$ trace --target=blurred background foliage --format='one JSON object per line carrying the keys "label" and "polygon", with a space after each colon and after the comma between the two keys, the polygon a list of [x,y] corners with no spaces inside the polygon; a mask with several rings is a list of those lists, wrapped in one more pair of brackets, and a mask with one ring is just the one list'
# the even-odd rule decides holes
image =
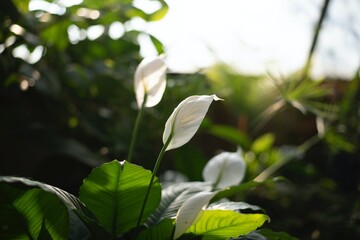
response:
{"label": "blurred background foliage", "polygon": [[[199,132],[189,144],[166,155],[161,168],[162,172],[169,169],[182,173],[190,180],[202,180],[201,172],[208,159],[221,151],[234,151],[240,147],[248,164],[247,181],[254,179],[260,181],[276,176],[284,176],[279,180],[239,194],[234,198],[262,206],[273,220],[266,226],[276,231],[285,231],[300,239],[356,239],[360,237],[360,151],[360,77],[358,72],[352,79],[311,79],[303,70],[286,77],[270,76],[249,76],[237,72],[229,66],[220,63],[210,68],[191,75],[169,73],[167,89],[161,102],[156,108],[146,109],[134,155],[134,162],[150,170],[162,145],[161,137],[165,122],[178,103],[189,95],[217,93],[225,102],[213,104]],[[133,89],[133,75],[137,65],[141,60],[138,37],[147,35],[160,55],[165,50],[159,40],[145,32],[141,32],[132,27],[132,21],[141,18],[147,21],[159,21],[166,13],[168,8],[164,0],[158,0],[159,8],[149,13],[137,8],[131,0],[73,1],[12,0],[3,2],[0,11],[1,26],[0,39],[0,137],[0,175],[13,175],[33,178],[59,187],[76,194],[83,178],[87,176],[93,167],[114,159],[122,160],[126,158],[137,110]],[[93,31],[101,33],[94,37]]]}

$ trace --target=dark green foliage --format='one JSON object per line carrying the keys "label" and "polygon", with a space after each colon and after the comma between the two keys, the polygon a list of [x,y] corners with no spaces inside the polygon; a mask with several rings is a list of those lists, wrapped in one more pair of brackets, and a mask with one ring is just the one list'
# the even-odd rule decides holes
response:
{"label": "dark green foliage", "polygon": [[[4,44],[0,56],[0,175],[26,176],[52,185],[15,177],[1,178],[0,211],[0,239],[27,239],[59,236],[71,239],[92,236],[99,240],[114,237],[95,221],[96,206],[93,215],[76,196],[84,178],[90,174],[91,169],[115,158],[122,160],[126,157],[137,110],[133,90],[133,73],[141,59],[137,37],[142,33],[136,30],[126,31],[120,39],[111,39],[107,31],[113,22],[128,23],[134,16],[149,21],[160,19],[169,9],[164,1],[158,1],[162,7],[151,14],[134,7],[131,0],[84,0],[81,4],[68,7],[63,15],[39,10],[28,12],[28,0],[7,0],[0,4],[0,44]],[[147,169],[151,169],[161,146],[161,136],[166,120],[179,101],[190,95],[215,93],[226,100],[209,112],[210,120],[205,122],[191,145],[167,154],[159,170],[174,169],[183,172],[191,180],[201,181],[201,171],[207,160],[220,150],[235,150],[238,146],[242,147],[248,165],[247,180],[244,184],[219,191],[213,201],[226,197],[258,205],[265,209],[273,220],[266,226],[283,232],[260,230],[237,239],[293,239],[290,235],[303,239],[357,239],[360,235],[359,225],[360,205],[358,194],[360,179],[360,127],[360,82],[359,73],[351,80],[327,79],[319,81],[294,75],[281,79],[239,74],[228,66],[218,65],[205,74],[184,75],[168,74],[168,86],[162,101],[155,109],[146,109],[134,157],[134,162],[139,163]],[[104,25],[105,32],[98,39],[69,41],[68,30],[71,25],[83,30],[95,25]],[[41,46],[44,50],[39,60],[35,62],[15,57],[12,52],[22,44],[31,52]],[[153,229],[142,232],[139,239],[151,232],[151,236],[169,236],[172,222],[165,219]],[[158,223],[165,216],[173,216],[177,207],[169,210],[166,197],[152,216],[151,224]],[[93,19],[79,16],[78,11],[82,8],[99,11],[100,17]],[[148,36],[159,54],[164,52],[165,48],[156,36]],[[37,199],[42,211],[29,212],[26,208],[34,207],[29,199]],[[254,182],[254,178],[268,169],[264,182]],[[269,180],[272,175],[287,177],[287,182]],[[49,216],[49,204],[57,209],[57,217]],[[118,231],[109,231],[117,235],[135,226],[133,220],[130,226]],[[198,239],[201,237],[185,234],[182,239]],[[85,203],[93,195],[80,194]],[[65,227],[59,230],[52,226],[53,221]],[[185,196],[193,195],[192,189],[187,189]],[[324,125],[320,132],[316,120]],[[29,220],[37,224],[29,227]],[[167,232],[161,235],[164,225]]]}

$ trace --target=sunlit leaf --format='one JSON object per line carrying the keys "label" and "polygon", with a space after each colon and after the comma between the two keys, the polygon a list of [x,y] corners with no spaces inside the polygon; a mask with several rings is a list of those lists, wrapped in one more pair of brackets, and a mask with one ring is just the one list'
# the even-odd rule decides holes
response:
{"label": "sunlit leaf", "polygon": [[195,224],[190,227],[186,232],[204,236],[202,239],[207,240],[216,240],[227,239],[231,237],[236,237],[240,235],[248,234],[250,232],[255,230],[259,227],[263,225],[265,221],[269,220],[268,216],[261,214],[241,214],[233,211],[227,210],[205,210],[203,215],[199,221]]}
{"label": "sunlit leaf", "polygon": [[[21,231],[18,234],[30,236],[30,239],[39,239],[43,236],[49,236],[53,239],[68,239],[69,229],[69,219],[67,207],[60,201],[56,195],[37,188],[24,191],[10,187],[5,183],[0,183],[0,192],[3,199],[0,203],[2,210],[5,205],[5,209],[9,210],[15,214],[15,216],[5,216],[6,219],[9,218],[9,224],[5,221],[5,226],[13,228],[12,221],[16,218],[20,220],[16,229]],[[1,236],[5,236],[9,233],[3,229],[0,232]],[[12,234],[16,233],[14,229],[10,229]],[[9,203],[11,203],[12,209],[9,209]],[[4,214],[3,210],[0,211]],[[13,238],[16,235],[12,235]]]}
{"label": "sunlit leaf", "polygon": [[82,216],[86,216],[88,218],[92,218],[91,214],[81,201],[78,198],[62,189],[53,186],[40,182],[24,178],[19,177],[5,176],[0,177],[0,182],[4,182],[12,186],[16,187],[20,189],[27,190],[35,188],[38,188],[46,192],[54,194],[58,197],[60,201],[64,203],[69,209],[73,210]]}
{"label": "sunlit leaf", "polygon": [[[131,163],[125,161],[121,162],[115,160],[111,162],[104,164],[97,168],[93,169],[91,173],[84,181],[80,189],[80,198],[94,214],[99,222],[110,232],[114,235],[118,236],[127,231],[137,226],[137,222],[144,199],[145,194],[152,175],[150,171]],[[157,178],[156,178],[153,183],[145,210],[144,211],[142,222],[154,211],[160,202],[161,194],[161,188]]]}
{"label": "sunlit leaf", "polygon": [[200,192],[206,191],[210,191],[212,187],[210,183],[196,182],[190,182],[186,183],[182,183],[174,184],[162,190],[162,196],[161,201],[158,208],[150,216],[148,220],[147,225],[151,225],[155,224],[159,222],[165,218],[174,218],[177,212],[183,203],[191,197]]}

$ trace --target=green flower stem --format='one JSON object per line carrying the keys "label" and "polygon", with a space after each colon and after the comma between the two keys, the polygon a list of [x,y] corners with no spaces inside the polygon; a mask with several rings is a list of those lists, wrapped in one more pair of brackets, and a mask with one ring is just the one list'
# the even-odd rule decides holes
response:
{"label": "green flower stem", "polygon": [[169,145],[172,138],[172,134],[171,134],[166,142],[163,146],[159,154],[157,159],[153,170],[151,179],[149,184],[147,190],[144,200],[138,220],[137,225],[138,226],[140,226],[143,215],[146,205],[149,195],[152,185],[158,169],[160,165],[162,159],[168,146]]}
{"label": "green flower stem", "polygon": [[145,106],[145,105],[147,98],[147,94],[145,94],[143,103],[142,104],[140,109],[139,109],[135,123],[134,129],[133,129],[131,141],[128,153],[127,160],[129,162],[131,162],[132,155],[134,148],[137,137],[137,135],[139,128],[142,116]]}

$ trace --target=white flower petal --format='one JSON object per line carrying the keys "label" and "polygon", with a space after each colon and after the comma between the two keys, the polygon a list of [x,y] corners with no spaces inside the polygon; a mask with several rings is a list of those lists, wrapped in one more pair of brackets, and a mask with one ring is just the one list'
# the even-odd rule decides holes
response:
{"label": "white flower petal", "polygon": [[200,219],[202,215],[202,209],[208,205],[211,198],[217,193],[215,192],[201,192],[193,196],[183,203],[183,204],[178,211],[176,217],[176,223],[175,228],[174,239],[176,239],[180,237],[190,226],[200,220]]}
{"label": "white flower petal", "polygon": [[243,179],[245,175],[246,164],[241,154],[240,148],[238,151],[233,153],[229,152],[224,152],[217,155],[211,159],[209,161],[203,170],[203,179],[212,183],[215,184],[215,188],[224,188],[230,186],[238,185]]}
{"label": "white flower petal", "polygon": [[164,92],[166,87],[166,71],[167,67],[162,57],[149,57],[144,59],[138,66],[135,72],[134,83],[136,98],[138,106],[141,107],[144,101],[145,93],[147,94],[147,99],[144,107],[152,107],[158,104],[162,98]]}
{"label": "white flower petal", "polygon": [[207,112],[212,101],[222,100],[215,95],[202,95],[200,96],[191,96],[182,101],[175,109],[167,121],[165,125],[165,129],[163,135],[163,143],[165,144],[171,136],[171,141],[165,150],[168,150],[180,147],[189,141],[194,135],[198,129]]}

